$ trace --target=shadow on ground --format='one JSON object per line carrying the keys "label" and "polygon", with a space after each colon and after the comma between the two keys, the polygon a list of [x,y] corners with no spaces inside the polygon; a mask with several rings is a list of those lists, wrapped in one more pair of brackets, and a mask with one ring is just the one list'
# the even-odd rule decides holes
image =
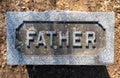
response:
{"label": "shadow on ground", "polygon": [[35,66],[29,65],[28,67],[27,65],[28,75],[29,73],[29,78],[110,78],[108,73],[107,70],[106,66],[85,66],[69,65],[39,65]]}

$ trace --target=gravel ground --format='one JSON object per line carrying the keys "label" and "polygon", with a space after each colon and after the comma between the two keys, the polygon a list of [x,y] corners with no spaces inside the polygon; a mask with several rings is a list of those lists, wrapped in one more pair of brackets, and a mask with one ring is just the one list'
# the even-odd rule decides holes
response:
{"label": "gravel ground", "polygon": [[[115,61],[114,65],[110,66],[107,66],[107,68],[110,78],[120,78],[120,0],[0,0],[0,78],[29,78],[28,71],[26,67],[26,66],[22,65],[24,66],[18,65],[20,66],[11,66],[6,64],[6,12],[9,11],[38,11],[55,10],[66,10],[77,11],[94,12],[111,12],[111,11],[115,12],[115,44],[114,42],[115,48]],[[34,68],[35,67],[31,68],[34,69]]]}

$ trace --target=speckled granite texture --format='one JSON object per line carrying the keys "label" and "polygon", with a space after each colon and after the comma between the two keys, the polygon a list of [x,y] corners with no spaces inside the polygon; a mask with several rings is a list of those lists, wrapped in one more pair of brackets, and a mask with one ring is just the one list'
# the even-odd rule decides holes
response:
{"label": "speckled granite texture", "polygon": [[[14,65],[19,65],[23,64],[28,65],[104,65],[113,64],[114,62],[114,13],[112,12],[87,12],[63,11],[48,11],[44,12],[7,12],[7,64]],[[106,49],[97,56],[53,56],[55,57],[49,56],[27,56],[23,55],[15,49],[15,29],[24,21],[36,21],[34,20],[45,21],[98,21],[106,30]]]}

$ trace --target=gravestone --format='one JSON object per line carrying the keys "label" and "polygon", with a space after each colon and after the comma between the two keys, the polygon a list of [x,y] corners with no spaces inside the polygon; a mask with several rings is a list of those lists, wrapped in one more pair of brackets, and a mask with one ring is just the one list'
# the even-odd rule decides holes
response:
{"label": "gravestone", "polygon": [[7,63],[11,65],[17,65],[21,64],[32,65],[106,65],[113,64],[114,60],[114,13],[112,12],[84,12],[64,11],[48,11],[44,12],[7,12]]}

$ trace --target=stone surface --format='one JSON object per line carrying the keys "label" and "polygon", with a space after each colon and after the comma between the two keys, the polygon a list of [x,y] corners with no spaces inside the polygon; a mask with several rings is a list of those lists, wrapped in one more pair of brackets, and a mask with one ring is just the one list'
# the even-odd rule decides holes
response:
{"label": "stone surface", "polygon": [[[94,21],[93,23],[92,21],[86,22],[84,21],[80,22],[76,22],[68,21],[70,22],[60,21],[61,22],[55,21],[54,22],[48,21],[25,21],[17,28],[16,33],[16,49],[22,53],[26,55],[37,55],[41,56],[45,55],[49,56],[49,55],[53,56],[60,55],[67,55],[88,56],[98,55],[104,50],[106,45],[105,42],[106,42],[105,35],[106,34],[104,29],[99,24],[99,23]],[[92,43],[88,43],[88,39],[89,41],[94,40],[93,42]],[[89,33],[91,34],[91,37],[87,38]],[[38,41],[38,37],[39,38],[42,37],[42,39]],[[32,40],[28,38],[33,38],[33,41],[28,41],[30,40]],[[45,43],[39,43],[39,41],[43,41]],[[41,36],[39,36],[39,33],[44,34]],[[28,32],[29,34],[30,32],[29,36],[26,36]],[[95,38],[96,39],[94,39],[93,34],[94,32],[95,36],[94,34]],[[77,40],[78,40],[78,42],[74,41]],[[54,35],[49,35],[52,34]],[[60,35],[62,36],[59,36]]]}
{"label": "stone surface", "polygon": [[[87,12],[81,12],[63,11],[49,11],[45,12],[8,12],[7,15],[7,52],[7,63],[12,65],[21,64],[31,64],[35,65],[40,64],[40,65],[45,64],[51,65],[49,64],[58,65],[95,65],[112,64],[113,64],[114,60],[114,13],[110,12]],[[27,54],[23,54],[24,50],[21,52],[17,49],[16,48],[16,29],[19,28],[20,25],[23,24],[23,21],[94,21],[94,22],[96,21],[106,30],[102,32],[98,31],[101,33],[97,35],[98,37],[97,37],[99,40],[97,44],[100,45],[100,44],[103,45],[103,50],[97,51],[95,52],[99,54],[95,54],[95,55],[90,53],[88,49],[88,54],[77,54],[64,55],[64,53],[56,55],[52,54],[53,55],[49,54],[40,56],[32,54],[33,55]],[[90,25],[91,30],[96,28],[96,32],[97,31],[99,30],[93,25]],[[101,39],[100,38],[100,34],[103,33],[103,36],[101,35],[103,38]],[[87,49],[83,49],[84,52]],[[26,52],[28,51],[25,48]],[[82,25],[84,26],[83,28],[86,26]],[[97,50],[99,49],[97,48],[96,48]],[[35,26],[37,25],[32,25]],[[104,37],[105,34],[105,39]],[[24,25],[23,27],[25,27]],[[103,41],[100,40],[102,40],[103,39]],[[105,45],[105,49],[104,47]],[[79,53],[79,51],[77,52]],[[98,26],[99,28],[99,25]],[[102,44],[103,43],[105,44]],[[90,54],[92,55],[89,55]]]}

